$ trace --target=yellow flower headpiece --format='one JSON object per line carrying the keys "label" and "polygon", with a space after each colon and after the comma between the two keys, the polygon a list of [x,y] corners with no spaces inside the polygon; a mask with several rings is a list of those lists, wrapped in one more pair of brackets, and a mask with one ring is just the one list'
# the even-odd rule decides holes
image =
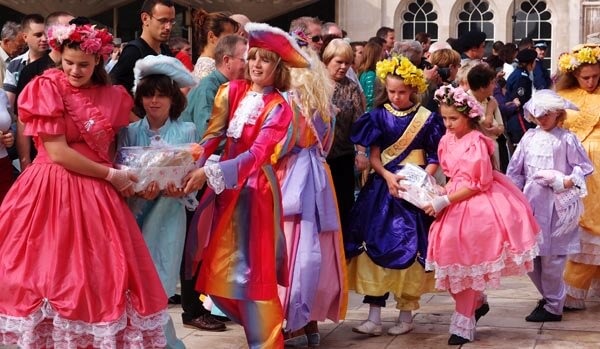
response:
{"label": "yellow flower headpiece", "polygon": [[595,64],[600,62],[600,46],[596,45],[591,45],[588,44],[584,45],[579,45],[574,48],[572,53],[566,53],[562,54],[559,58],[559,68],[563,73],[567,73],[572,72],[578,68],[582,64]]}
{"label": "yellow flower headpiece", "polygon": [[411,86],[417,89],[418,93],[424,93],[427,88],[427,83],[422,70],[417,68],[409,59],[403,56],[393,56],[390,58],[377,62],[376,67],[376,76],[384,83],[387,76],[391,74],[401,77],[406,85]]}

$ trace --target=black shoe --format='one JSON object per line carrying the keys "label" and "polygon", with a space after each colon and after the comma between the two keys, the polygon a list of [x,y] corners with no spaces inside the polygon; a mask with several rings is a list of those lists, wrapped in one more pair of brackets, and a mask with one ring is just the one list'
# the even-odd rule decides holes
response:
{"label": "black shoe", "polygon": [[552,322],[561,321],[562,319],[562,315],[559,315],[553,314],[549,312],[542,306],[540,309],[536,308],[530,315],[526,317],[526,321],[531,322]]}
{"label": "black shoe", "polygon": [[448,340],[448,345],[461,345],[470,342],[470,340],[454,334],[452,334]]}
{"label": "black shoe", "polygon": [[168,304],[181,304],[181,296],[178,294],[176,294],[174,295],[168,299]]}
{"label": "black shoe", "polygon": [[480,318],[488,313],[490,309],[489,304],[485,303],[483,303],[479,308],[475,310],[475,317],[476,323]]}
{"label": "black shoe", "polygon": [[211,331],[216,331],[218,332],[226,330],[226,325],[216,319],[210,314],[205,314],[191,320],[183,320],[184,327],[190,327],[202,330]]}
{"label": "black shoe", "polygon": [[540,309],[544,307],[547,303],[548,302],[544,299],[540,299],[539,301],[538,299],[538,303],[535,309]]}

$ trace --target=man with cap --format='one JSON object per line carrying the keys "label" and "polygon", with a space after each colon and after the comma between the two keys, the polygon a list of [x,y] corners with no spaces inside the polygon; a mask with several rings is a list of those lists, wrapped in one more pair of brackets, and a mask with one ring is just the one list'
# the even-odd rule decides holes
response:
{"label": "man with cap", "polygon": [[547,44],[543,41],[541,41],[536,43],[534,47],[537,54],[535,66],[533,72],[533,85],[536,90],[548,89],[551,87],[552,83],[548,69],[545,68],[543,63],[545,55],[547,48]]}
{"label": "man with cap", "polygon": [[533,84],[530,76],[536,64],[537,53],[532,49],[524,49],[517,54],[516,59],[518,65],[508,78],[506,86],[507,90],[506,95],[507,100],[516,100],[517,108],[512,116],[510,116],[506,123],[506,129],[509,135],[511,142],[516,145],[520,140],[527,129],[537,126],[524,118],[522,106],[531,98],[533,90]]}
{"label": "man with cap", "polygon": [[484,56],[485,52],[485,41],[487,37],[485,33],[477,30],[473,30],[466,33],[459,37],[459,46],[462,52],[461,55],[461,66],[467,63],[467,61],[474,60],[482,60]]}
{"label": "man with cap", "polygon": [[[271,157],[279,143],[287,134],[292,118],[292,109],[278,91],[287,91],[290,87],[290,72],[284,65],[303,68],[309,66],[309,59],[290,36],[281,30],[262,23],[249,23],[244,27],[248,33],[248,67],[246,71],[247,80],[235,80],[223,85],[217,93],[208,127],[200,143],[205,150],[198,162],[201,167],[189,173],[185,180],[185,193],[197,190],[207,183],[208,187],[201,199],[196,213],[198,222],[210,222],[197,224],[198,236],[209,241],[198,258],[202,263],[196,287],[198,291],[209,295],[215,304],[232,320],[243,325],[250,349],[283,348],[284,344],[282,332],[283,312],[278,295],[278,285],[287,286],[288,280],[286,246],[282,223],[282,207],[279,185],[271,164]],[[223,155],[218,163],[206,165],[206,158],[215,151],[225,140]],[[206,209],[213,201],[215,210]]]}

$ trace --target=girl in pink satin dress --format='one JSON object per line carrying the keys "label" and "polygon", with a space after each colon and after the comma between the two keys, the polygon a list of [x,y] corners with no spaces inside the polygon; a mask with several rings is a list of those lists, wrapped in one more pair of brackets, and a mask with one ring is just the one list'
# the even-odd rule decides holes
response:
{"label": "girl in pink satin dress", "polygon": [[526,198],[508,178],[493,169],[491,157],[494,151],[494,142],[478,130],[478,121],[483,111],[474,98],[466,94],[463,89],[444,86],[437,90],[435,94],[447,131],[439,143],[438,153],[441,166],[445,175],[450,178],[446,186],[447,195],[435,198],[425,209],[426,213],[437,216],[430,229],[426,269],[435,270],[436,288],[449,291],[456,302],[456,308],[451,320],[449,345],[460,345],[474,340],[476,321],[490,310],[483,291],[488,287],[499,287],[501,276],[522,275],[531,270],[538,251],[536,237],[540,230]]}
{"label": "girl in pink satin dress", "polygon": [[166,345],[163,327],[168,320],[167,298],[134,217],[123,198],[132,194],[135,177],[124,170],[117,170],[112,167],[116,132],[127,124],[133,101],[124,88],[111,86],[103,66],[103,56],[112,51],[112,35],[88,25],[53,26],[49,31],[49,41],[53,48],[62,52],[62,69],[51,69],[30,82],[19,97],[19,116],[25,127],[25,135],[32,135],[39,153],[36,159],[19,177],[7,195],[0,210],[0,345],[17,345],[23,348],[158,348]]}

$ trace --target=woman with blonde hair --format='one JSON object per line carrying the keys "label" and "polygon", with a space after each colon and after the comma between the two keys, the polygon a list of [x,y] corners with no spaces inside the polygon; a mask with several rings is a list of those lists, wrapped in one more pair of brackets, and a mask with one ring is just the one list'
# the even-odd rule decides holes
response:
{"label": "woman with blonde hair", "polygon": [[[292,86],[288,97],[295,113],[292,132],[286,141],[289,145],[283,152],[275,167],[282,189],[284,231],[286,238],[290,274],[288,287],[280,287],[280,295],[286,321],[286,346],[318,346],[321,340],[316,322],[329,319],[335,322],[344,319],[347,301],[347,291],[345,287],[345,259],[338,214],[329,167],[324,160],[332,145],[335,120],[335,112],[330,104],[334,89],[334,83],[328,78],[326,68],[312,49],[304,49],[305,53],[311,58],[311,68],[291,68]],[[302,39],[297,39],[299,46],[308,46]]]}
{"label": "woman with blonde hair", "polygon": [[353,58],[351,46],[342,39],[333,39],[325,47],[322,54],[322,60],[326,67],[328,75],[335,83],[335,88],[332,100],[333,105],[338,109],[336,120],[333,144],[327,156],[327,161],[330,166],[336,193],[342,228],[346,224],[349,217],[349,213],[354,203],[354,179],[352,175],[355,166],[360,171],[364,170],[369,164],[365,148],[359,145],[355,146],[350,140],[351,125],[364,113],[365,107],[358,85],[349,79],[346,75]]}

